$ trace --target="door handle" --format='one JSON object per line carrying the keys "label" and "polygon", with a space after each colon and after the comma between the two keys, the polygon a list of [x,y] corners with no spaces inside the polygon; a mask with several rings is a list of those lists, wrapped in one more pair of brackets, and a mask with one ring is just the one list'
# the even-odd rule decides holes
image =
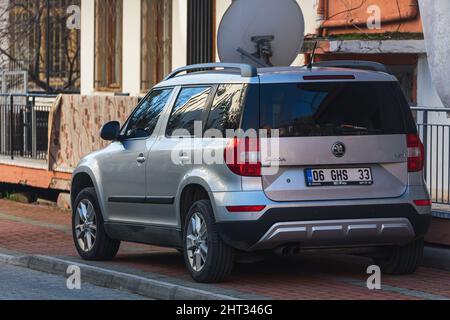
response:
{"label": "door handle", "polygon": [[192,160],[191,159],[186,153],[182,153],[180,157],[180,163],[183,165],[188,163]]}
{"label": "door handle", "polygon": [[183,156],[179,158],[181,159],[180,160],[182,164],[186,164],[186,163],[190,162],[190,157],[188,156]]}
{"label": "door handle", "polygon": [[136,160],[137,162],[141,164],[145,163],[146,159],[142,153]]}

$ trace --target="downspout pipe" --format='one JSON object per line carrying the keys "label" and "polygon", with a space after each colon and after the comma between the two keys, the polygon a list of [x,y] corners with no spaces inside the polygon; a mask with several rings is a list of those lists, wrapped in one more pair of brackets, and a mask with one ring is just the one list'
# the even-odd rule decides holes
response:
{"label": "downspout pipe", "polygon": [[318,26],[316,32],[317,35],[320,35],[322,31],[322,29],[321,28],[325,20],[325,1],[323,0],[318,0],[317,15],[317,20]]}

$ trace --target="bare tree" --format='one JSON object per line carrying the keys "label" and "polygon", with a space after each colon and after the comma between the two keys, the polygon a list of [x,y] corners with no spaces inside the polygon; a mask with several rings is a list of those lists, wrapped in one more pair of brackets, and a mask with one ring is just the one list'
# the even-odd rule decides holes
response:
{"label": "bare tree", "polygon": [[80,30],[67,28],[67,21],[72,14],[66,10],[71,5],[79,5],[81,0],[0,0],[0,53],[4,68],[18,67],[28,72],[30,81],[34,87],[54,92],[73,91],[79,89],[80,69]]}

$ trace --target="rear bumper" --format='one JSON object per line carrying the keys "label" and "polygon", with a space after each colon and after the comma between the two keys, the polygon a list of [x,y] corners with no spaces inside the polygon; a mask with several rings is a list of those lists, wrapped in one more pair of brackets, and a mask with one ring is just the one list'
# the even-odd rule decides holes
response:
{"label": "rear bumper", "polygon": [[217,223],[221,237],[226,243],[235,248],[246,251],[266,250],[275,248],[282,245],[295,244],[305,247],[333,247],[356,246],[402,244],[406,243],[416,237],[424,236],[428,230],[431,220],[431,215],[418,213],[414,206],[409,204],[384,204],[380,205],[339,206],[329,207],[304,207],[274,208],[267,210],[260,219],[253,221],[244,221],[222,222]]}

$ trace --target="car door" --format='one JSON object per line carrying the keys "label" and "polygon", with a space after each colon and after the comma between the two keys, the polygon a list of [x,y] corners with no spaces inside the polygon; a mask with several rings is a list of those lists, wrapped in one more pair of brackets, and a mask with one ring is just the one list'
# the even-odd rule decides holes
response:
{"label": "car door", "polygon": [[[210,103],[214,89],[212,86],[204,85],[206,86],[185,87],[181,88],[178,93],[168,118],[167,125],[162,125],[162,130],[149,155],[147,171],[147,198],[152,216],[152,220],[161,226],[176,227],[177,223],[174,201],[181,181],[184,176],[194,166],[193,150],[196,134],[201,138],[206,107]],[[198,131],[194,130],[196,125]]]}
{"label": "car door", "polygon": [[121,132],[121,138],[110,147],[111,151],[106,154],[100,165],[100,170],[102,174],[103,186],[107,203],[108,216],[110,221],[115,222],[142,223],[147,219],[146,194],[146,176],[147,156],[155,141],[159,127],[159,119],[165,107],[171,96],[173,89],[158,89],[151,92],[142,100],[129,119]]}

